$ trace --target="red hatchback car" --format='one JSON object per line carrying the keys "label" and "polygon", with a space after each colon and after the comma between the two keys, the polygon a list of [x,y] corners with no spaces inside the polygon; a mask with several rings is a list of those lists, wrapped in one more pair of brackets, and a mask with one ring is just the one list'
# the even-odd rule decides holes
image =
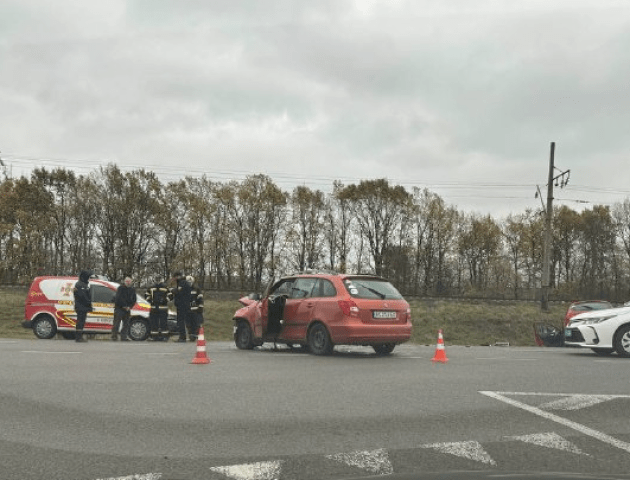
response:
{"label": "red hatchback car", "polygon": [[410,340],[412,330],[410,306],[394,286],[384,279],[374,275],[321,274],[302,274],[282,278],[271,286],[262,298],[255,293],[238,300],[245,306],[234,313],[234,339],[238,349],[251,349],[266,342],[282,343],[292,346],[308,346],[311,353],[319,355],[330,354],[335,345],[343,344],[372,346],[377,354],[385,355],[391,353],[396,345]]}

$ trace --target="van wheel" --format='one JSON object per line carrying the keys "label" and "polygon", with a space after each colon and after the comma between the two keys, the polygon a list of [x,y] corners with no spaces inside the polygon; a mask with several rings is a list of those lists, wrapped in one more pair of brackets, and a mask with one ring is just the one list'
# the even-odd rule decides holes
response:
{"label": "van wheel", "polygon": [[40,315],[35,319],[32,327],[34,332],[35,336],[40,339],[50,339],[54,337],[57,332],[57,328],[56,323],[52,317],[48,315]]}
{"label": "van wheel", "polygon": [[254,348],[253,335],[250,327],[248,323],[242,321],[238,323],[235,335],[235,344],[238,349],[245,350],[250,350]]}
{"label": "van wheel", "polygon": [[395,344],[377,344],[372,346],[377,355],[389,355],[394,350],[395,346]]}
{"label": "van wheel", "polygon": [[132,340],[137,341],[143,341],[147,339],[149,335],[149,328],[146,320],[139,318],[131,318],[129,325],[129,336]]}
{"label": "van wheel", "polygon": [[317,323],[311,327],[308,333],[308,345],[310,352],[316,355],[329,355],[333,351],[333,346],[326,328],[323,324]]}

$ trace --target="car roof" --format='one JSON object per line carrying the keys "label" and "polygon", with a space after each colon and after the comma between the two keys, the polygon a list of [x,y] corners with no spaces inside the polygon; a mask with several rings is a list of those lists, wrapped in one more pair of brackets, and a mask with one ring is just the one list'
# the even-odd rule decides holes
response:
{"label": "car roof", "polygon": [[287,275],[282,276],[279,280],[298,278],[337,278],[341,279],[354,278],[375,279],[384,281],[388,281],[387,280],[379,276],[371,274],[351,274],[345,273],[323,272],[306,272],[298,273]]}

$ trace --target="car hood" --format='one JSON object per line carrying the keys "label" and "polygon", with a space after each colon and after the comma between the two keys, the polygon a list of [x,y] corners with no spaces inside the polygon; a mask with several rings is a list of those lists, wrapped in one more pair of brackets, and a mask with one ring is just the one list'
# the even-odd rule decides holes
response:
{"label": "car hood", "polygon": [[571,318],[571,322],[597,317],[612,315],[616,316],[625,314],[630,312],[630,306],[626,307],[624,307],[600,310],[596,310],[589,312],[582,313]]}
{"label": "car hood", "polygon": [[238,301],[240,301],[238,302],[245,306],[248,306],[257,302],[257,300],[254,300],[248,297],[249,296],[243,296],[245,297],[241,297]]}

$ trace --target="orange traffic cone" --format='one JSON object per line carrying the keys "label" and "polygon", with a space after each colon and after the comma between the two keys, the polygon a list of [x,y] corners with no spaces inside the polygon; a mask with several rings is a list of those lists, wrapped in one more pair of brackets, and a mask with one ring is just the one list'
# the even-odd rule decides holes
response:
{"label": "orange traffic cone", "polygon": [[446,363],[448,360],[445,353],[443,337],[441,328],[438,332],[438,343],[436,349],[435,354],[431,362],[437,362]]}
{"label": "orange traffic cone", "polygon": [[203,326],[200,326],[197,342],[197,352],[191,363],[194,364],[210,364],[210,359],[206,356],[205,339],[203,330]]}

